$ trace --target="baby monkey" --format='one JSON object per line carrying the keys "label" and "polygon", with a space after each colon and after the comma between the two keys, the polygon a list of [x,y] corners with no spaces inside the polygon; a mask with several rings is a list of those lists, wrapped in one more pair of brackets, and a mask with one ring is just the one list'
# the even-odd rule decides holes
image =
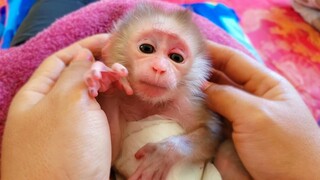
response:
{"label": "baby monkey", "polygon": [[[138,121],[154,115],[159,115],[175,121],[185,130],[185,134],[167,138],[158,143],[148,143],[136,152],[135,156],[141,163],[129,179],[165,179],[171,167],[179,161],[190,161],[195,162],[209,160],[214,156],[216,149],[222,138],[220,121],[215,114],[211,112],[205,107],[201,87],[209,75],[210,69],[210,61],[205,58],[205,41],[198,28],[192,21],[192,14],[187,10],[166,10],[153,4],[140,4],[117,23],[109,41],[103,51],[103,60],[95,62],[91,69],[85,77],[89,92],[92,97],[98,96],[98,100],[108,119],[111,130],[113,161],[121,150],[122,133],[126,127],[126,123],[132,121]],[[98,95],[98,92],[105,92]]]}

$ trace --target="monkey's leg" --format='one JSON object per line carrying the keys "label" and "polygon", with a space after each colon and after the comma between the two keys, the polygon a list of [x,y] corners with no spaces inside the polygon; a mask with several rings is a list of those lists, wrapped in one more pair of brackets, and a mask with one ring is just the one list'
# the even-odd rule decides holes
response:
{"label": "monkey's leg", "polygon": [[107,66],[103,63],[99,61],[96,61],[92,66],[90,70],[86,73],[85,74],[84,79],[89,91],[90,96],[95,97],[98,95],[98,91],[101,92],[105,92],[109,90],[113,85],[113,83],[116,83],[118,88],[124,87],[123,88],[127,94],[131,92],[132,90],[125,78],[128,74],[128,72],[126,68],[120,64],[116,63],[111,66],[111,68]]}

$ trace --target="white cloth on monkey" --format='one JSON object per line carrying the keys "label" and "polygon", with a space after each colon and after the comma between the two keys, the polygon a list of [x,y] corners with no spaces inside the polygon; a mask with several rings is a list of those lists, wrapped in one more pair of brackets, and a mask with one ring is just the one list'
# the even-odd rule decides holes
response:
{"label": "white cloth on monkey", "polygon": [[[127,177],[134,173],[138,165],[138,161],[133,155],[143,146],[148,143],[152,142],[156,142],[171,136],[183,134],[184,132],[181,126],[176,122],[163,117],[158,115],[155,115],[139,121],[128,122],[122,146],[122,150],[119,156],[114,165],[118,172]],[[201,162],[201,163],[180,162],[173,166],[168,175],[166,180],[220,180],[221,178],[220,174],[212,163]]]}

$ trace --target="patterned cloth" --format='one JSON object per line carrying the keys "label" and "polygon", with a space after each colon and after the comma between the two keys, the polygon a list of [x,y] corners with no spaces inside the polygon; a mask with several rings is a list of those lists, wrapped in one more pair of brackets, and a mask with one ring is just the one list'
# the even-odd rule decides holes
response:
{"label": "patterned cloth", "polygon": [[[8,6],[6,1],[4,0],[0,0],[0,34],[1,38],[4,31],[5,25],[6,16],[7,8],[7,6]],[[0,43],[1,45],[1,41],[0,39]]]}
{"label": "patterned cloth", "polygon": [[36,0],[0,0],[0,38],[1,36],[0,44],[1,48],[8,48],[10,47],[10,43],[17,30],[24,18],[35,1]]}
{"label": "patterned cloth", "polygon": [[268,0],[262,1],[242,0],[240,4],[238,0],[217,0],[220,2],[224,3],[230,7],[234,8],[240,18],[241,24],[247,34],[258,51],[267,66],[287,78],[295,87],[299,92],[311,110],[314,116],[320,125],[320,50],[320,33],[313,28],[302,19],[292,8],[289,0]]}

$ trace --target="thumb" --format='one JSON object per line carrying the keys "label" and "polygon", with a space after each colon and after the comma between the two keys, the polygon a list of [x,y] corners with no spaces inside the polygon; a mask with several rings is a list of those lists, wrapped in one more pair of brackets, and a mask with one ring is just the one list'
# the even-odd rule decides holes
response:
{"label": "thumb", "polygon": [[90,68],[92,64],[92,62],[93,56],[91,52],[87,49],[83,48],[79,50],[78,55],[74,57],[74,58],[61,74],[54,87],[53,90],[58,90],[60,95],[61,94],[69,94],[76,91],[80,90],[80,91],[84,90],[87,91],[87,87],[85,86],[84,79],[84,75]]}
{"label": "thumb", "polygon": [[208,82],[203,89],[204,93],[207,95],[206,102],[210,109],[218,113],[226,118],[230,121],[233,122],[237,119],[239,119],[239,114],[243,112],[244,111],[249,110],[255,107],[257,102],[257,98],[254,96],[242,90],[232,86],[226,85],[220,85],[210,82]]}

